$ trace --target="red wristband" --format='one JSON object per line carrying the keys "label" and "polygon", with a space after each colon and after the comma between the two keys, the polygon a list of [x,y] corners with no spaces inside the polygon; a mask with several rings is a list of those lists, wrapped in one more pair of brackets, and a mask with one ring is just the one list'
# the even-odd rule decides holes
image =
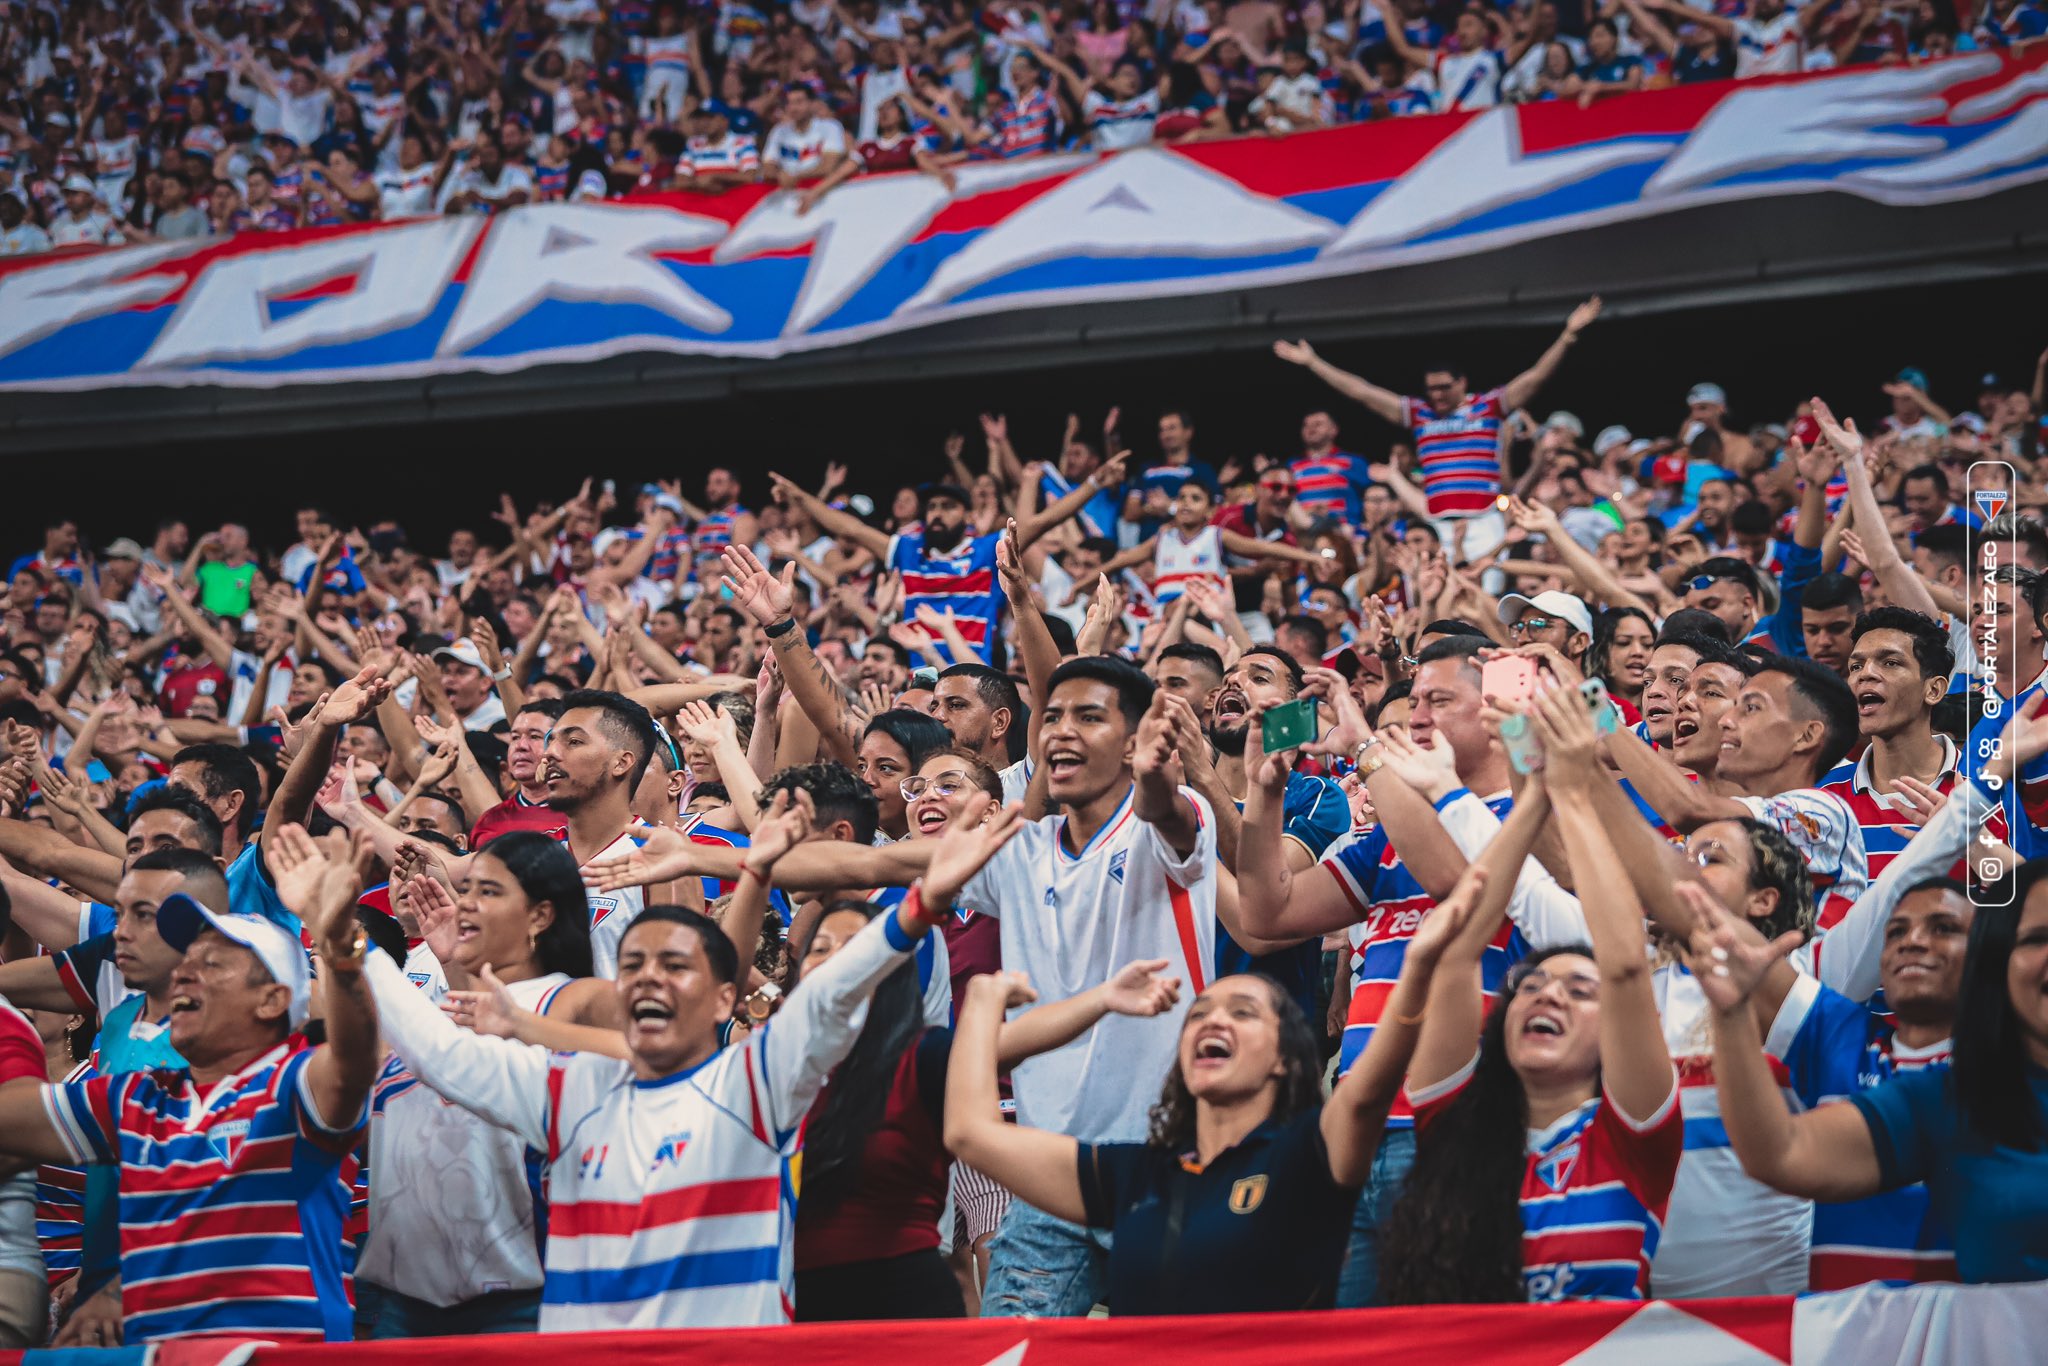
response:
{"label": "red wristband", "polygon": [[941,929],[943,924],[943,915],[933,916],[925,906],[922,891],[922,880],[918,879],[910,888],[902,904],[902,910],[905,918],[930,930]]}

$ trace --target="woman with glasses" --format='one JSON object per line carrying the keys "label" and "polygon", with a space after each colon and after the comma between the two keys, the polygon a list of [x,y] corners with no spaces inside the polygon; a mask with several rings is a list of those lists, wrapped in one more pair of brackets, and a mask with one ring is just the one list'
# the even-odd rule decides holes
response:
{"label": "woman with glasses", "polygon": [[1608,876],[1618,857],[1593,805],[1593,785],[1608,782],[1597,760],[1597,736],[1576,689],[1541,693],[1531,716],[1547,755],[1541,792],[1524,792],[1514,811],[1549,796],[1576,886],[1601,889],[1581,903],[1593,946],[1556,946],[1531,954],[1514,967],[1490,1012],[1475,988],[1481,955],[1499,927],[1498,915],[1475,920],[1446,948],[1431,985],[1407,1085],[1419,1132],[1415,1165],[1382,1233],[1380,1276],[1385,1299],[1392,1304],[1643,1299],[1684,1143],[1676,1075],[1661,1027],[1639,903],[1627,880]]}

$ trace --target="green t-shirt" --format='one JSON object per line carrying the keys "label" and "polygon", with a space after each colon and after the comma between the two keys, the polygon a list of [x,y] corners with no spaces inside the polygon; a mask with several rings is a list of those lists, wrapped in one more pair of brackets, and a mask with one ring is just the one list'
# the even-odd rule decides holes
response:
{"label": "green t-shirt", "polygon": [[238,618],[249,610],[252,597],[251,587],[258,567],[253,560],[238,566],[231,566],[221,561],[203,561],[197,566],[196,576],[200,589],[201,607],[217,616]]}

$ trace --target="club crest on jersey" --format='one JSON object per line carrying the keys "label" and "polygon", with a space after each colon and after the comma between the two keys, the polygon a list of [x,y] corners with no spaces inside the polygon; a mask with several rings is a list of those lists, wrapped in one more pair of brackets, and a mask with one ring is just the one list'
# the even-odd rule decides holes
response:
{"label": "club crest on jersey", "polygon": [[1265,1173],[1238,1180],[1232,1185],[1227,1206],[1233,1214],[1244,1215],[1253,1212],[1261,1205],[1269,1185],[1269,1176]]}
{"label": "club crest on jersey", "polygon": [[619,907],[618,898],[598,897],[590,897],[589,902],[592,927],[603,922]]}
{"label": "club crest on jersey", "polygon": [[1110,877],[1119,884],[1124,883],[1127,854],[1127,850],[1120,849],[1114,852],[1109,863],[1108,872]]}
{"label": "club crest on jersey", "polygon": [[250,1126],[248,1119],[237,1119],[218,1123],[210,1127],[207,1132],[208,1143],[217,1158],[224,1164],[231,1165],[235,1155],[248,1133]]}
{"label": "club crest on jersey", "polygon": [[666,1163],[679,1163],[692,1135],[688,1130],[680,1133],[665,1135],[656,1146],[650,1170],[658,1170]]}
{"label": "club crest on jersey", "polygon": [[1975,504],[1982,519],[1988,522],[1998,517],[2005,507],[2009,497],[2005,490],[1985,489],[1973,490]]}
{"label": "club crest on jersey", "polygon": [[1559,1193],[1563,1190],[1576,1166],[1580,1154],[1579,1141],[1575,1138],[1558,1150],[1545,1156],[1535,1167],[1536,1174],[1549,1190]]}
{"label": "club crest on jersey", "polygon": [[579,1158],[579,1177],[585,1180],[601,1180],[603,1164],[608,1154],[608,1145],[593,1145],[584,1149]]}

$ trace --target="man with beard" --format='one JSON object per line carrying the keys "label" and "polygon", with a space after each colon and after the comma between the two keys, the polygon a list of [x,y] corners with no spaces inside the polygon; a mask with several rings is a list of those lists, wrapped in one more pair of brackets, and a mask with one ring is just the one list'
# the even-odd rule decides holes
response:
{"label": "man with beard", "polygon": [[[561,711],[544,744],[540,772],[548,806],[562,821],[554,833],[582,867],[598,860],[631,854],[644,844],[649,827],[632,813],[632,799],[659,740],[654,722],[645,709],[616,693],[582,688],[560,699]],[[589,896],[593,973],[606,978],[617,977],[620,939],[628,925],[650,901],[650,888],[635,887]]]}
{"label": "man with beard", "polygon": [[[996,572],[996,549],[1004,534],[1000,531],[972,537],[968,533],[969,494],[954,484],[933,484],[924,489],[922,530],[890,535],[834,507],[802,487],[771,471],[776,501],[796,504],[825,532],[868,549],[886,568],[903,574],[902,619],[912,620],[921,605],[952,614],[964,639],[977,649],[986,664],[1003,600]],[[1120,453],[1062,498],[1016,522],[1016,547],[1019,554],[1046,533],[1075,515],[1098,492],[1117,486],[1123,477],[1124,455]]]}
{"label": "man with beard", "polygon": [[[1228,669],[1197,734],[1184,724],[1179,751],[1189,784],[1208,801],[1216,814],[1218,857],[1227,869],[1237,868],[1243,806],[1247,787],[1246,752],[1262,743],[1252,732],[1251,715],[1296,699],[1304,683],[1304,671],[1294,659],[1273,647],[1254,647]],[[1331,779],[1290,771],[1284,793],[1280,842],[1287,868],[1296,874],[1312,867],[1332,843],[1350,831],[1350,809],[1344,791]],[[1254,972],[1282,983],[1310,1020],[1317,1019],[1321,942],[1313,937],[1276,952],[1256,956],[1239,947],[1219,922],[1216,936],[1215,977]],[[1176,716],[1197,714],[1174,706]]]}
{"label": "man with beard", "polygon": [[554,831],[563,825],[562,815],[547,805],[547,787],[541,772],[542,756],[550,731],[564,709],[560,699],[536,699],[525,704],[514,716],[507,734],[506,770],[516,786],[512,795],[477,818],[470,834],[470,848],[480,848],[490,840],[515,830]]}
{"label": "man with beard", "polygon": [[753,545],[760,538],[756,516],[740,504],[741,483],[733,471],[724,467],[714,467],[706,475],[705,506],[699,509],[684,501],[681,506],[693,524],[688,533],[694,575],[701,588],[715,582],[720,572],[721,553],[727,544]]}

